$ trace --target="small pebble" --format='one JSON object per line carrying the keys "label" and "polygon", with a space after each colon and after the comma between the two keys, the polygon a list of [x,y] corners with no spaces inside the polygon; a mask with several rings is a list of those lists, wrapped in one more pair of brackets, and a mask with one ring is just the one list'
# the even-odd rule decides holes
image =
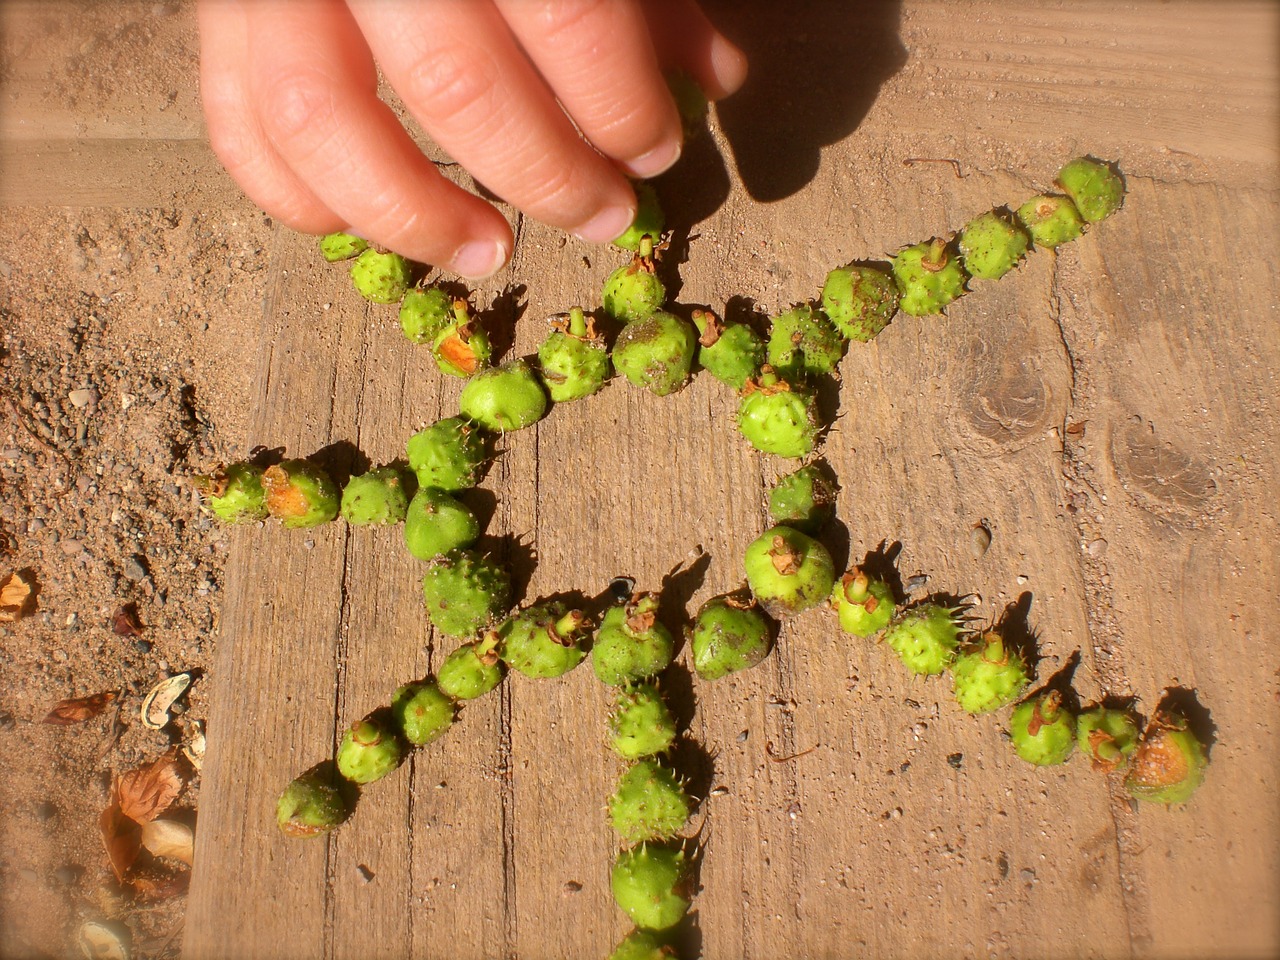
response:
{"label": "small pebble", "polygon": [[83,409],[97,402],[99,396],[96,390],[89,388],[82,388],[69,392],[68,399],[72,405],[79,409]]}
{"label": "small pebble", "polygon": [[123,566],[123,572],[126,578],[133,581],[140,581],[147,577],[147,571],[144,558],[138,555],[134,555],[125,559]]}

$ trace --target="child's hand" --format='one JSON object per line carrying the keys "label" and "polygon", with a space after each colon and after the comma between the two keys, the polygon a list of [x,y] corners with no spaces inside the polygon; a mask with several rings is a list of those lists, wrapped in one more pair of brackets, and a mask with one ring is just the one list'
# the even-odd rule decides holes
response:
{"label": "child's hand", "polygon": [[661,73],[664,68],[684,69],[713,99],[733,92],[745,79],[745,57],[710,25],[694,0],[200,0],[202,93],[213,149],[257,205],[295,229],[316,234],[346,229],[380,245],[473,279],[488,276],[507,262],[514,241],[507,222],[490,204],[445,180],[376,95],[376,62],[426,132],[483,185],[528,214],[593,242],[607,242],[627,229],[636,203],[625,176],[651,177],[668,168],[679,157],[682,125]]}

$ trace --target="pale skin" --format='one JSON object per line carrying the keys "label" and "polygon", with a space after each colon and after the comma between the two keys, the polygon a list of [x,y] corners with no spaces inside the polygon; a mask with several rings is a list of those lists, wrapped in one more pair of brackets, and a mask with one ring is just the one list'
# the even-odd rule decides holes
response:
{"label": "pale skin", "polygon": [[663,70],[684,70],[713,100],[729,95],[746,80],[746,57],[709,22],[694,0],[200,0],[201,90],[213,150],[247,195],[267,213],[295,230],[315,234],[346,230],[386,248],[474,280],[489,276],[507,264],[514,241],[508,220],[490,203],[444,178],[376,94],[377,66],[430,137],[486,188],[529,216],[592,242],[605,243],[625,231],[635,214],[635,195],[627,179],[657,176],[677,161],[682,147],[680,119],[663,77]]}

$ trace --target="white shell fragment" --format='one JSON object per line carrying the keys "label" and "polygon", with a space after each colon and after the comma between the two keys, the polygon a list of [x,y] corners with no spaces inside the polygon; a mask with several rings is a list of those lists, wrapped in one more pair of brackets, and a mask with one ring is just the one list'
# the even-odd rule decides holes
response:
{"label": "white shell fragment", "polygon": [[194,836],[192,829],[187,824],[172,820],[156,819],[142,825],[141,836],[142,845],[154,856],[176,859],[190,866],[193,860]]}
{"label": "white shell fragment", "polygon": [[206,741],[203,722],[199,720],[192,720],[189,725],[186,737],[181,747],[181,752],[196,771],[201,771],[206,748]]}
{"label": "white shell fragment", "polygon": [[180,673],[160,681],[154,686],[143,700],[140,713],[143,725],[152,730],[160,730],[170,722],[170,711],[173,705],[189,687],[192,679],[190,673]]}
{"label": "white shell fragment", "polygon": [[119,924],[106,924],[93,921],[87,921],[78,929],[77,942],[82,955],[89,960],[130,960],[130,952],[127,940],[119,931]]}

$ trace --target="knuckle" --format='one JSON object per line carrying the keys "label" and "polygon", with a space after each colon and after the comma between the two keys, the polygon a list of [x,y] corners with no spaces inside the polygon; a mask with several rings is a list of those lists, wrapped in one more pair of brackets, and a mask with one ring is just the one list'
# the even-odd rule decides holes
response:
{"label": "knuckle", "polygon": [[458,46],[445,45],[431,49],[424,50],[408,74],[404,97],[411,103],[421,104],[432,113],[444,115],[456,115],[489,101],[494,85],[494,71],[483,56]]}
{"label": "knuckle", "polygon": [[329,79],[311,70],[276,76],[263,92],[260,121],[273,139],[289,141],[301,138],[304,134],[331,126],[335,111],[334,96]]}
{"label": "knuckle", "polygon": [[600,24],[602,15],[607,13],[603,0],[575,0],[567,3],[562,0],[544,0],[535,11],[534,21],[546,42],[553,43],[558,47],[567,44],[574,49],[588,43],[593,45],[598,38],[593,27]]}

